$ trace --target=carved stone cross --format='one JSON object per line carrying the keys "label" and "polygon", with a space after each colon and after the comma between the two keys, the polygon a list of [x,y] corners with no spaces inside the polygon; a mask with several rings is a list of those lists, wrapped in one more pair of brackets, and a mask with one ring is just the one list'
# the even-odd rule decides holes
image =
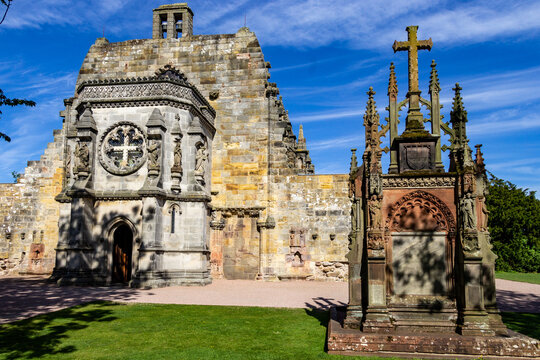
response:
{"label": "carved stone cross", "polygon": [[433,44],[431,37],[427,40],[417,40],[417,32],[418,26],[408,26],[406,29],[408,33],[408,41],[395,41],[393,45],[394,52],[401,51],[408,51],[408,67],[409,89],[408,97],[409,99],[409,108],[406,125],[406,130],[424,129],[423,122],[423,117],[420,111],[420,107],[419,103],[420,95],[418,75],[418,50],[430,50]]}
{"label": "carved stone cross", "polygon": [[406,29],[408,33],[408,41],[394,41],[393,48],[394,52],[401,51],[408,51],[409,88],[409,92],[415,91],[419,91],[418,68],[418,50],[430,50],[433,44],[431,37],[427,40],[417,40],[417,32],[418,26],[408,26]]}
{"label": "carved stone cross", "polygon": [[111,145],[111,148],[113,152],[121,152],[122,154],[122,161],[120,165],[121,166],[126,166],[128,165],[129,153],[132,152],[138,152],[139,150],[139,146],[135,145],[130,145],[131,141],[132,141],[129,135],[124,131],[123,135],[123,144],[121,145]]}

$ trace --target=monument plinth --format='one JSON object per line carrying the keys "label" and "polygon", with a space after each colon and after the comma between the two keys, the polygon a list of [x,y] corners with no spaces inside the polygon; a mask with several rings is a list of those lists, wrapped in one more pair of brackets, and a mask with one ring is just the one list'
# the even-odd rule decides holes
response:
{"label": "monument plinth", "polygon": [[[351,160],[350,185],[352,201],[349,264],[349,302],[348,307],[333,309],[328,332],[328,348],[331,353],[432,358],[478,358],[517,359],[538,358],[540,351],[539,341],[506,330],[498,310],[495,295],[494,263],[497,256],[491,251],[486,212],[477,210],[484,209],[488,183],[485,167],[479,145],[474,161],[466,133],[467,113],[464,108],[459,85],[454,88],[455,95],[449,123],[442,123],[440,114],[439,87],[435,61],[431,64],[430,100],[422,99],[418,84],[418,49],[431,49],[431,40],[417,40],[415,25],[407,28],[409,36],[408,42],[394,42],[394,51],[409,50],[409,90],[405,99],[399,102],[394,65],[390,65],[388,124],[380,125],[373,95],[374,91],[370,87],[364,121],[366,143],[361,166],[357,167],[355,151]],[[388,174],[383,174],[381,163],[382,151],[380,138],[390,131],[390,165]],[[398,136],[398,112],[408,102],[409,106],[405,130]],[[441,149],[450,149],[450,170],[445,172],[441,159]],[[450,146],[441,147],[440,129],[450,136]],[[425,121],[419,105],[425,106],[432,116]],[[432,122],[431,133],[423,127],[426,121]]]}

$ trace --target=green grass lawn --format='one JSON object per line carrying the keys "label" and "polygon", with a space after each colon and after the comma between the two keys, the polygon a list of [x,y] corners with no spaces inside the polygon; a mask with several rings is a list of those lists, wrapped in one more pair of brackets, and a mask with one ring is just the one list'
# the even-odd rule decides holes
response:
{"label": "green grass lawn", "polygon": [[[348,357],[329,355],[324,351],[328,312],[291,309],[181,305],[159,305],[143,304],[125,305],[103,302],[84,305],[0,326],[0,359],[216,359],[352,359]],[[504,317],[520,331],[540,322],[540,314],[511,314]]]}
{"label": "green grass lawn", "polygon": [[535,284],[540,284],[540,273],[525,273],[503,272],[496,272],[495,274],[496,278],[500,279],[524,282]]}

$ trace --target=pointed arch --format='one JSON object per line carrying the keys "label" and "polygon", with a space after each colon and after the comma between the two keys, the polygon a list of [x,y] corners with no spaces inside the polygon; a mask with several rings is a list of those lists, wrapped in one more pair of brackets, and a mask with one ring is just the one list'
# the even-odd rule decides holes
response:
{"label": "pointed arch", "polygon": [[389,208],[387,216],[386,228],[392,232],[411,231],[442,231],[450,233],[455,232],[456,223],[451,211],[445,203],[436,196],[430,193],[420,190],[416,190],[405,195],[397,201]]}

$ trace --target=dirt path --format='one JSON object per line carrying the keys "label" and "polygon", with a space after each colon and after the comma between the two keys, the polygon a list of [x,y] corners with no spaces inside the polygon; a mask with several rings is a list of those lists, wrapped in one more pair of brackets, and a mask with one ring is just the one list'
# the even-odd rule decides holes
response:
{"label": "dirt path", "polygon": [[[173,287],[145,290],[122,287],[59,287],[44,282],[45,277],[0,278],[0,324],[96,300],[106,300],[124,302],[132,302],[182,304],[221,305],[276,307],[311,308],[326,309],[334,305],[345,305],[348,300],[347,283],[298,281],[284,282],[260,282],[245,280],[214,280],[212,284],[204,287]],[[540,313],[540,285],[529,284],[497,279],[497,294],[500,310],[505,311],[532,312]]]}

